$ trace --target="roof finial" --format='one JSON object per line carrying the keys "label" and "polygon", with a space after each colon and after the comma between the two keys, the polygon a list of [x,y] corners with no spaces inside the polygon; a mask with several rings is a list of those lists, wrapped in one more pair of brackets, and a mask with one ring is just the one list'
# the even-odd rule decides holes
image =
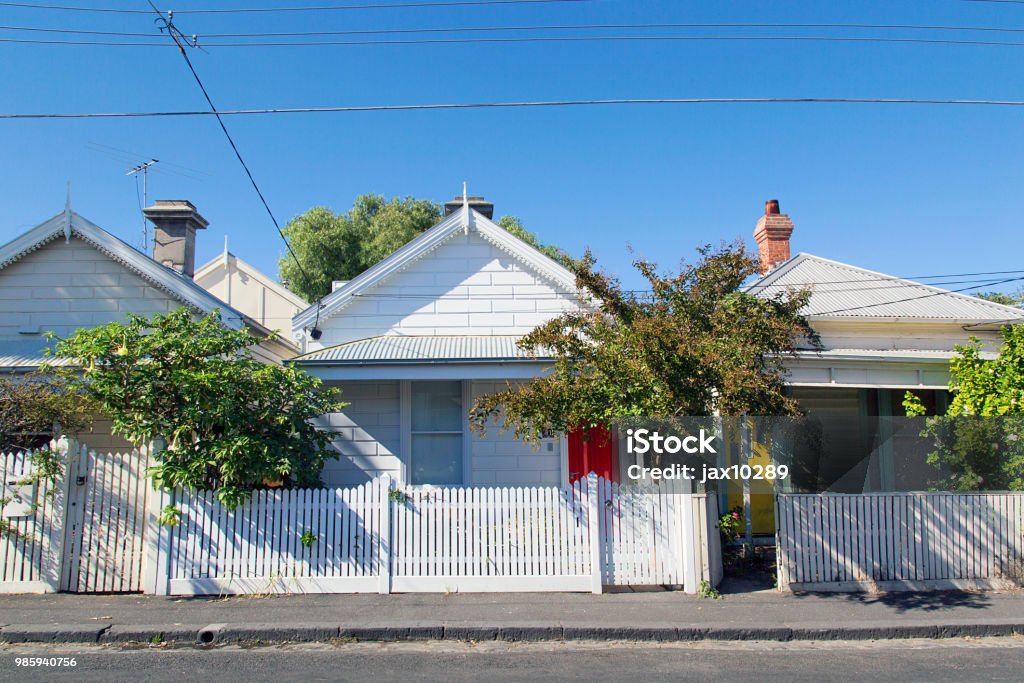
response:
{"label": "roof finial", "polygon": [[468,196],[467,182],[463,181],[463,205],[465,234],[468,235],[470,227],[471,216],[469,207]]}
{"label": "roof finial", "polygon": [[67,186],[66,203],[64,213],[64,232],[66,243],[70,242],[72,234],[72,221],[71,198],[71,185],[69,180]]}
{"label": "roof finial", "polygon": [[223,264],[227,269],[228,263],[229,254],[228,247],[228,236],[229,235],[225,234],[224,239],[224,246],[222,258]]}

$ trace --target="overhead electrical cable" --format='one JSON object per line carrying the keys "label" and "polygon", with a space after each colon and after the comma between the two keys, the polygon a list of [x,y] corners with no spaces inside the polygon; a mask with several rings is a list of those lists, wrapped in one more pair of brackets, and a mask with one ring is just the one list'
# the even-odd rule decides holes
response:
{"label": "overhead electrical cable", "polygon": [[[623,42],[824,42],[978,46],[991,47],[1024,47],[1024,42],[954,39],[890,37],[845,36],[802,36],[798,35],[778,36],[696,35],[679,36],[667,35],[646,36],[630,35],[608,36],[527,36],[511,37],[363,40],[334,41],[328,40],[306,41],[212,42],[203,42],[202,46],[206,48],[322,47],[329,46],[377,46],[416,45],[552,43]],[[0,42],[25,44],[121,47],[174,47],[162,42],[59,40],[1,38]]]}
{"label": "overhead electrical cable", "polygon": [[[188,56],[187,52],[181,41],[182,37],[170,19],[165,17],[153,4],[152,0],[148,0],[154,11],[164,23],[164,28],[178,49],[201,91],[229,144],[281,239],[284,243],[287,250],[308,285],[312,283],[311,279],[302,264],[280,226],[264,195],[218,111],[210,95]],[[320,299],[315,305],[317,324],[319,319]]]}
{"label": "overhead electrical cable", "polygon": [[[584,31],[622,29],[709,28],[773,29],[782,28],[877,30],[1024,33],[1024,28],[1016,27],[890,24],[822,23],[614,23],[606,24],[519,25],[505,26],[463,26],[319,31],[259,32],[213,33],[194,33],[201,38],[305,37],[326,36],[489,32],[512,31],[544,31],[561,30]],[[153,32],[106,31],[52,27],[15,26],[0,26],[1,30],[129,37],[155,37]]]}
{"label": "overhead electrical cable", "polygon": [[235,109],[214,111],[204,110],[109,112],[0,113],[0,119],[83,119],[218,116],[331,113],[467,109],[534,108],[589,106],[725,104],[841,104],[932,105],[1013,107],[1024,106],[1024,100],[935,99],[917,98],[856,98],[804,97],[783,98],[777,97],[749,98],[722,98],[659,98],[655,99],[627,98],[582,100],[486,102],[480,103],[450,103],[316,107]]}
{"label": "overhead electrical cable", "polygon": [[[252,13],[297,12],[315,12],[361,10],[445,7],[539,4],[561,4],[594,2],[598,0],[449,0],[451,1],[331,5],[296,7],[267,7],[188,9],[174,10],[174,14],[229,14]],[[3,1],[0,6],[45,10],[71,11],[95,13],[142,14],[151,15],[152,11],[137,9],[130,9],[107,7],[86,7]]]}

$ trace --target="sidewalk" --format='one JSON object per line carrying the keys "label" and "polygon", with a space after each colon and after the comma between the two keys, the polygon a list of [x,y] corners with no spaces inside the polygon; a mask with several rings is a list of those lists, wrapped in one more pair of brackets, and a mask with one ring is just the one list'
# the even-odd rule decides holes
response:
{"label": "sidewalk", "polygon": [[590,594],[533,593],[497,594],[291,595],[267,597],[175,598],[135,595],[0,595],[0,642],[73,642],[77,643],[156,642],[199,643],[315,641],[342,638],[365,640],[556,640],[567,639],[640,640],[816,640],[1024,635],[1024,592],[988,593],[940,592],[873,595],[851,594],[795,595],[770,591],[730,594],[718,600],[698,598],[677,592]]}

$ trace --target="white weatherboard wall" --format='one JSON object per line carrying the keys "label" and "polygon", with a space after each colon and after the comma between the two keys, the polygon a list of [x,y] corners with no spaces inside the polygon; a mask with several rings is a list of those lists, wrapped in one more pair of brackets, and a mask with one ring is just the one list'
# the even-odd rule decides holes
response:
{"label": "white weatherboard wall", "polygon": [[27,340],[33,338],[18,332],[24,326],[37,327],[42,331],[53,331],[61,336],[67,336],[77,328],[97,326],[111,321],[124,319],[129,312],[145,315],[168,312],[180,305],[165,294],[79,238],[73,237],[68,244],[63,238],[58,238],[0,270],[0,338]]}
{"label": "white weatherboard wall", "polygon": [[327,461],[321,477],[326,486],[334,487],[355,486],[389,473],[395,479],[400,479],[400,410],[398,381],[376,382],[353,381],[349,382],[326,382],[328,386],[341,389],[341,401],[351,404],[340,411],[323,416],[320,423],[337,434],[331,445],[339,454],[339,459]]}
{"label": "white weatherboard wall", "polygon": [[575,294],[541,277],[472,230],[467,234],[455,235],[404,269],[358,296],[334,315],[319,324],[324,334],[319,341],[307,340],[307,351],[374,336],[389,334],[412,335],[522,335],[565,310],[576,307]]}
{"label": "white weatherboard wall", "polygon": [[[469,485],[540,485],[553,486],[566,482],[562,470],[561,441],[557,439],[546,439],[536,448],[515,438],[511,430],[502,432],[499,426],[493,423],[488,425],[484,437],[472,432],[468,435],[471,458]],[[503,381],[485,382],[471,381],[470,395],[474,400],[480,396],[505,389],[508,384]]]}
{"label": "white weatherboard wall", "polygon": [[[323,416],[319,423],[336,434],[331,446],[339,453],[339,458],[327,462],[321,477],[324,485],[332,487],[359,485],[387,473],[397,481],[403,481],[401,446],[402,432],[400,405],[401,381],[349,381],[326,383],[341,390],[341,400],[351,404],[340,411]],[[463,453],[468,459],[465,475],[466,485],[539,485],[552,486],[564,483],[561,439],[545,439],[537,448],[516,439],[511,431],[503,432],[497,424],[489,424],[484,437],[470,430],[467,421],[463,435],[465,446]],[[508,385],[504,380],[466,382],[469,396],[474,399],[478,396],[500,390]]]}

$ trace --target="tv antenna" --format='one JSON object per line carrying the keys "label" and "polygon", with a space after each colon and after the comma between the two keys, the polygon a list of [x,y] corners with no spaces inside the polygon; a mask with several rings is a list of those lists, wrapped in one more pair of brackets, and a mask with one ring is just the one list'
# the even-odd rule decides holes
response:
{"label": "tv antenna", "polygon": [[[149,161],[141,164],[130,169],[126,172],[126,176],[135,176],[141,172],[143,179],[143,208],[148,204],[148,172],[150,167],[158,163],[158,159],[152,159]],[[142,235],[142,250],[144,253],[148,251],[148,222],[143,214],[142,224],[143,222]]]}

